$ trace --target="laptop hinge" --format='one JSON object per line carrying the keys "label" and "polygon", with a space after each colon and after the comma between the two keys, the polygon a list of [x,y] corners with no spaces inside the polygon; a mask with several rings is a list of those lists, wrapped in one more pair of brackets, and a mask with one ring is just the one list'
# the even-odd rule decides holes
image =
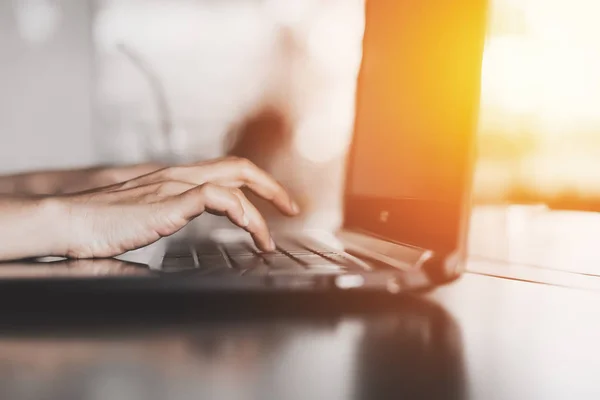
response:
{"label": "laptop hinge", "polygon": [[425,262],[433,257],[434,253],[433,251],[412,246],[395,243],[378,238],[374,236],[359,232],[346,230],[341,230],[336,235],[342,242],[346,250],[357,255],[375,260],[399,269],[407,271],[418,269],[422,267]]}

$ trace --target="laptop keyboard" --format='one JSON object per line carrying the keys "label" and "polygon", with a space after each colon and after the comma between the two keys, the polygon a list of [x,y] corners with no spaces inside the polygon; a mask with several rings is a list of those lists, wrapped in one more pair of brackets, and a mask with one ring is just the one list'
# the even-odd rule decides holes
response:
{"label": "laptop keyboard", "polygon": [[208,275],[232,274],[237,275],[336,275],[351,272],[361,272],[370,271],[370,266],[346,253],[334,250],[309,237],[297,238],[285,238],[276,239],[277,251],[270,253],[260,252],[253,244],[244,242],[221,243],[207,242],[192,244],[181,243],[170,246],[164,257],[162,264],[162,270],[166,272],[191,271],[197,274]]}

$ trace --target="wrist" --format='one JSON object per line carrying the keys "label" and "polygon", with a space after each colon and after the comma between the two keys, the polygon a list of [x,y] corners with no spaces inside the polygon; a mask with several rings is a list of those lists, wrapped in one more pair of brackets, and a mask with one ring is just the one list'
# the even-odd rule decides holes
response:
{"label": "wrist", "polygon": [[57,180],[56,173],[50,172],[30,172],[0,178],[0,192],[16,195],[48,195],[57,193]]}
{"label": "wrist", "polygon": [[16,188],[17,184],[16,182],[16,178],[12,176],[0,176],[0,193],[7,194],[11,194],[16,193]]}
{"label": "wrist", "polygon": [[58,256],[65,254],[64,247],[65,227],[62,222],[65,214],[60,203],[49,198],[35,197],[10,197],[0,197],[0,260],[7,260],[57,255]]}
{"label": "wrist", "polygon": [[64,257],[68,253],[69,245],[69,238],[77,233],[71,232],[70,213],[66,198],[58,196],[44,196],[34,201],[33,210],[36,216],[35,219],[39,227],[39,234],[43,255]]}

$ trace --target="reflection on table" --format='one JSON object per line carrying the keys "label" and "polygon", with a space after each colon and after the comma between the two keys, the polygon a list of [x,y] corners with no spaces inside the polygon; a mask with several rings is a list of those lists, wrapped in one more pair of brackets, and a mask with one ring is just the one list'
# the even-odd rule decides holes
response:
{"label": "reflection on table", "polygon": [[439,307],[424,300],[410,299],[391,312],[374,312],[370,315],[279,316],[270,318],[228,317],[205,319],[146,314],[118,321],[108,315],[98,315],[97,321],[83,325],[75,318],[70,322],[62,320],[58,331],[47,324],[21,326],[4,323],[0,329],[0,398],[41,399],[189,399],[194,398],[237,399],[308,399],[462,398],[464,394],[464,384],[461,334],[453,319]]}
{"label": "reflection on table", "polygon": [[470,258],[469,271],[522,280],[595,290],[600,290],[600,254],[597,250],[600,233],[600,213],[551,210],[542,205],[534,206],[513,205],[503,207],[495,206],[479,207],[475,209],[472,216],[469,245]]}

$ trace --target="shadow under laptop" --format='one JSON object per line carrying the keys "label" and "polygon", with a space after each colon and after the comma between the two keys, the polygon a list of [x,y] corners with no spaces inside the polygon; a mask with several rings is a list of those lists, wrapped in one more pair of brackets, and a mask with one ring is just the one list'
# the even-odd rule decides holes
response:
{"label": "shadow under laptop", "polygon": [[[395,398],[459,399],[466,397],[461,330],[454,319],[440,306],[418,296],[401,296],[388,308],[375,303],[342,311],[325,303],[308,309],[295,309],[280,296],[281,310],[288,306],[288,312],[262,312],[258,309],[233,307],[228,310],[226,301],[216,298],[162,299],[164,307],[131,307],[112,303],[117,299],[106,299],[104,310],[97,305],[85,311],[86,299],[71,298],[79,307],[57,307],[40,299],[37,310],[31,308],[26,312],[5,312],[0,323],[0,398],[91,399],[179,399],[202,398],[229,399],[378,399]],[[210,301],[224,303],[210,308]]]}

